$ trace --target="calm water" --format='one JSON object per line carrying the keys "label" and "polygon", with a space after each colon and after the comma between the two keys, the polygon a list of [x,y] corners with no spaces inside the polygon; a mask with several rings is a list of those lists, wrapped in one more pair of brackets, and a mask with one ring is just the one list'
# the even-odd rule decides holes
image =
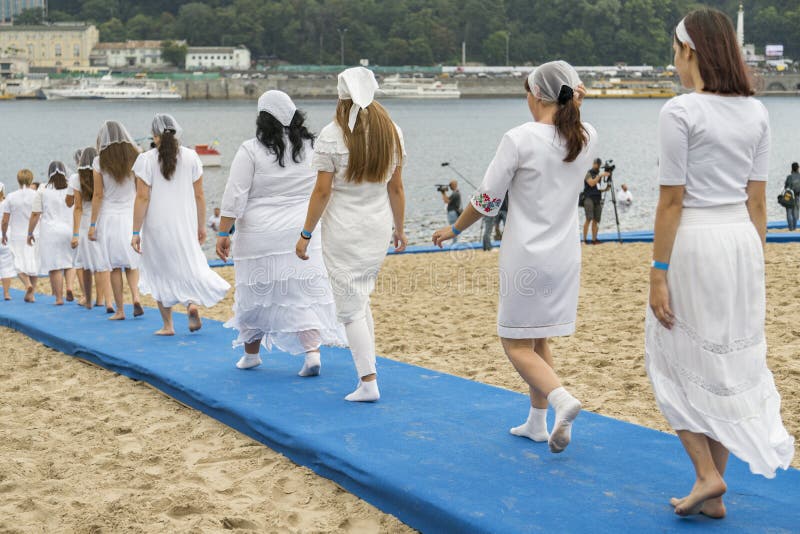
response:
{"label": "calm water", "polygon": [[[151,118],[156,111],[173,113],[183,126],[185,144],[208,143],[218,139],[223,157],[223,168],[208,168],[205,173],[206,195],[211,206],[218,205],[227,179],[227,169],[240,142],[254,135],[255,102],[203,101],[170,103],[148,102],[54,101],[40,102],[13,101],[0,103],[0,178],[10,191],[16,189],[15,174],[20,167],[31,168],[39,181],[44,181],[48,164],[53,159],[60,159],[69,165],[75,148],[93,144],[102,120],[113,119],[123,122],[135,138],[147,135]],[[403,128],[409,159],[404,173],[407,195],[407,232],[412,243],[427,242],[433,230],[444,223],[445,208],[433,184],[447,182],[457,176],[440,164],[447,160],[477,186],[503,132],[530,119],[524,98],[516,99],[475,99],[437,102],[384,100],[395,121]],[[655,134],[659,109],[665,101],[591,100],[584,104],[582,116],[596,127],[600,135],[601,157],[616,160],[616,184],[627,183],[634,194],[634,207],[620,217],[623,230],[651,229],[656,198],[657,146]],[[781,188],[791,161],[800,160],[798,125],[800,121],[800,100],[789,98],[765,98],[770,113],[772,132],[771,166],[768,199],[770,220],[782,219],[785,212],[774,200]],[[306,112],[312,129],[317,132],[332,118],[335,101],[299,101],[298,106]],[[605,207],[601,232],[615,228],[610,202]],[[473,189],[461,180],[465,198]],[[466,237],[477,240],[478,225]]]}

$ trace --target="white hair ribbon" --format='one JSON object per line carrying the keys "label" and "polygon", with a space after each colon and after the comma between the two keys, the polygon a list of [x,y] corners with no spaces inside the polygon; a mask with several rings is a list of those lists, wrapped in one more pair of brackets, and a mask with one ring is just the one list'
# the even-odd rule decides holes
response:
{"label": "white hair ribbon", "polygon": [[678,39],[681,43],[685,43],[689,45],[692,50],[696,50],[696,47],[685,26],[685,18],[679,22],[676,28],[675,32]]}

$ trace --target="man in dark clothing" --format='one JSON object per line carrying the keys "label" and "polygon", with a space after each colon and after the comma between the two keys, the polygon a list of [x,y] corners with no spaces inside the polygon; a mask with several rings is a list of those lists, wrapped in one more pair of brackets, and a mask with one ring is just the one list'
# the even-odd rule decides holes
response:
{"label": "man in dark clothing", "polygon": [[602,194],[606,189],[601,190],[598,186],[602,178],[609,176],[608,172],[600,172],[600,167],[603,161],[598,158],[593,163],[593,167],[587,172],[584,182],[584,207],[586,220],[583,229],[583,241],[587,242],[588,231],[590,222],[592,223],[592,244],[598,244],[598,228],[601,217],[603,204],[602,199]]}
{"label": "man in dark clothing", "polygon": [[[442,197],[444,202],[447,206],[447,220],[450,225],[454,224],[462,212],[460,191],[458,189],[458,182],[454,180],[450,182],[449,186],[452,191],[452,193],[449,197],[445,191],[441,191]],[[458,239],[456,236],[453,240],[454,244]]]}
{"label": "man in dark clothing", "polygon": [[784,188],[793,190],[795,195],[794,207],[786,207],[787,219],[789,231],[794,231],[797,227],[798,217],[800,210],[800,166],[797,162],[791,163],[791,173],[786,178]]}

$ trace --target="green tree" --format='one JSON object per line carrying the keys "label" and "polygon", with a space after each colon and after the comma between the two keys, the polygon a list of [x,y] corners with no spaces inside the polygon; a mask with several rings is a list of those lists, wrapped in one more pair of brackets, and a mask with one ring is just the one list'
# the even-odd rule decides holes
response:
{"label": "green tree", "polygon": [[488,65],[505,65],[506,43],[506,39],[507,33],[504,31],[496,31],[489,35],[483,42],[483,55]]}
{"label": "green tree", "polygon": [[102,23],[117,18],[118,20],[122,18],[119,0],[83,0],[81,11],[81,15],[84,20],[90,20]]}
{"label": "green tree", "polygon": [[100,38],[101,42],[118,42],[125,41],[127,37],[125,26],[119,19],[113,18],[103,23],[99,26]]}
{"label": "green tree", "polygon": [[192,45],[212,45],[219,44],[220,25],[218,25],[218,20],[214,10],[209,6],[203,3],[197,2],[192,2],[181,7],[179,11],[175,26],[177,36],[188,41]]}
{"label": "green tree", "polygon": [[161,53],[164,60],[179,68],[183,69],[185,67],[186,55],[189,48],[184,44],[179,44],[174,41],[165,41],[161,43],[162,52]]}
{"label": "green tree", "polygon": [[433,56],[432,51],[427,39],[421,37],[413,39],[409,43],[409,62],[414,65],[420,65],[424,66],[433,64]]}
{"label": "green tree", "polygon": [[156,21],[152,18],[143,14],[137,14],[126,22],[126,32],[128,39],[141,40],[149,39],[152,37],[158,37],[154,32],[156,29]]}
{"label": "green tree", "polygon": [[29,8],[21,11],[14,19],[14,25],[42,25],[44,13],[42,8]]}

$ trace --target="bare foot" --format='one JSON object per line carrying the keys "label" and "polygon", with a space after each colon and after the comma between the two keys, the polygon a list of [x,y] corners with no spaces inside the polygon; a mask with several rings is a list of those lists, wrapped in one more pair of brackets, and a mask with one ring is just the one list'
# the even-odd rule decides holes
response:
{"label": "bare foot", "polygon": [[154,332],[154,335],[159,336],[173,336],[174,334],[174,329],[169,328],[163,328]]}
{"label": "bare foot", "polygon": [[78,305],[81,306],[85,306],[86,304],[86,299],[83,297],[81,297],[78,301]]}
{"label": "bare foot", "polygon": [[56,306],[62,306],[64,305],[64,301],[59,299],[60,300],[56,300],[54,304]]}
{"label": "bare foot", "polygon": [[133,307],[134,311],[133,313],[134,317],[138,317],[143,315],[144,313],[143,307],[142,307],[140,303],[136,302],[134,302]]}
{"label": "bare foot", "polygon": [[202,323],[197,306],[193,304],[188,307],[189,327],[190,332],[194,332],[200,330],[202,327]]}
{"label": "bare foot", "polygon": [[73,302],[74,300],[74,294],[72,290],[67,290],[66,293],[66,301],[69,302]]}
{"label": "bare foot", "polygon": [[[727,488],[725,483],[721,478],[717,477],[716,479],[708,480],[702,482],[697,481],[692,489],[691,493],[683,499],[677,500],[674,504],[676,514],[682,516],[694,515],[700,513],[706,502],[712,499],[720,499],[719,505],[721,505],[721,496],[726,492]],[[713,511],[718,512],[719,509],[709,505],[709,513]]]}
{"label": "bare foot", "polygon": [[117,312],[112,315],[112,316],[107,319],[113,321],[121,320],[125,320],[125,317],[124,313]]}
{"label": "bare foot", "polygon": [[4,299],[5,301],[9,301],[11,300],[11,296],[9,294],[5,294],[7,295],[4,295]]}
{"label": "bare foot", "polygon": [[24,300],[24,301],[28,303],[32,303],[35,302],[34,291],[33,287],[32,286],[27,288],[25,293]]}
{"label": "bare foot", "polygon": [[[699,513],[713,519],[721,519],[725,517],[726,513],[726,509],[721,497],[720,498],[716,498],[705,501]],[[686,497],[681,498],[670,498],[670,504],[674,507],[676,507],[684,501]]]}

